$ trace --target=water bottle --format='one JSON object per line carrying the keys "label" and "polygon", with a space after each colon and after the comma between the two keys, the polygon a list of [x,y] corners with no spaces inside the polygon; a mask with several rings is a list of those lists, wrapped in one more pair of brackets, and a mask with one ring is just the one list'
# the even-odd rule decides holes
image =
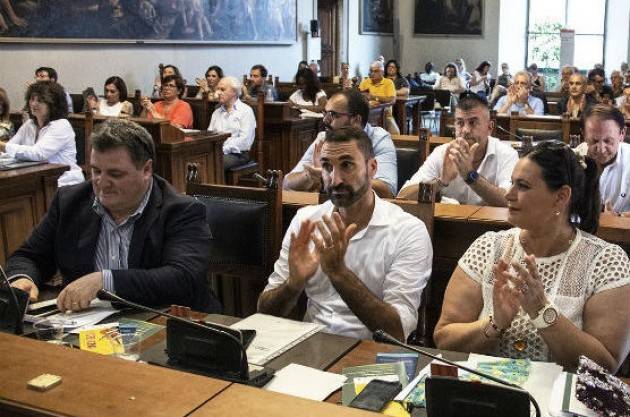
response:
{"label": "water bottle", "polygon": [[272,86],[270,85],[266,85],[265,88],[265,101],[268,102],[273,102],[274,100]]}

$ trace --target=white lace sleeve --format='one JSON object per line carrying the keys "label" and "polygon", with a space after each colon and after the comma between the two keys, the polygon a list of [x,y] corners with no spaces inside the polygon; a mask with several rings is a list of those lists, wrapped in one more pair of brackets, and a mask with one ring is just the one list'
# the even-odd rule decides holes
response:
{"label": "white lace sleeve", "polygon": [[501,237],[495,232],[486,232],[472,243],[458,262],[458,266],[472,279],[477,283],[482,284],[484,278],[489,276],[492,267],[494,263],[497,239]]}
{"label": "white lace sleeve", "polygon": [[612,244],[608,244],[599,254],[594,260],[592,269],[591,278],[589,282],[588,292],[589,296],[600,292],[606,290],[619,287],[630,284],[630,261],[627,255],[622,248],[617,245]]}

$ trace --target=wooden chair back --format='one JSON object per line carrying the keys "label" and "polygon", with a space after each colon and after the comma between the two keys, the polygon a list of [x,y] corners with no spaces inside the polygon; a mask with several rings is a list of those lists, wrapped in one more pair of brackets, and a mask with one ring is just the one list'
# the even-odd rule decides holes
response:
{"label": "wooden chair back", "polygon": [[[401,207],[404,211],[413,215],[420,219],[425,225],[430,238],[433,242],[435,201],[436,197],[436,189],[434,184],[425,184],[421,183],[419,188],[418,201],[395,199],[389,201]],[[427,284],[422,292],[421,301],[418,311],[418,321],[416,329],[408,338],[408,342],[423,346],[427,346],[431,344],[432,336],[429,332],[429,325],[427,312],[431,302],[430,284]]]}
{"label": "wooden chair back", "polygon": [[532,136],[535,141],[539,140],[556,139],[569,143],[570,125],[570,120],[567,114],[561,117],[555,116],[522,116],[514,113],[510,118],[510,130],[512,137],[521,136]]}
{"label": "wooden chair back", "polygon": [[282,175],[281,171],[272,171],[265,188],[258,188],[195,183],[193,176],[187,185],[187,193],[205,205],[206,209],[206,218],[211,230],[210,273],[222,275],[217,282],[221,287],[218,292],[222,295],[224,305],[229,313],[245,316],[256,311],[257,298],[264,287],[279,253],[282,240],[282,191],[281,187]]}

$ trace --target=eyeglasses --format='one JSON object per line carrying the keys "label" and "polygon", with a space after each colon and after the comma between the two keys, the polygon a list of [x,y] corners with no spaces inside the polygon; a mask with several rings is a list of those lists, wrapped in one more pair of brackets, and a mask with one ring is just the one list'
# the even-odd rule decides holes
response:
{"label": "eyeglasses", "polygon": [[323,115],[324,120],[325,119],[329,117],[332,119],[337,119],[342,116],[348,116],[351,114],[346,112],[327,111],[323,111],[322,113]]}
{"label": "eyeglasses", "polygon": [[164,84],[166,85],[162,85],[161,88],[162,90],[168,88],[173,89],[177,89],[177,85],[169,84]]}

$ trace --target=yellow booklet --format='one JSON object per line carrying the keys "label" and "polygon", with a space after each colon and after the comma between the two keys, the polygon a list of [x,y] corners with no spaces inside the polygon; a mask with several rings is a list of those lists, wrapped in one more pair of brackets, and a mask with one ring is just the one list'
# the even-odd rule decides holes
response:
{"label": "yellow booklet", "polygon": [[80,349],[106,355],[111,355],[115,353],[122,353],[124,350],[121,344],[117,326],[115,326],[80,331],[79,335]]}

